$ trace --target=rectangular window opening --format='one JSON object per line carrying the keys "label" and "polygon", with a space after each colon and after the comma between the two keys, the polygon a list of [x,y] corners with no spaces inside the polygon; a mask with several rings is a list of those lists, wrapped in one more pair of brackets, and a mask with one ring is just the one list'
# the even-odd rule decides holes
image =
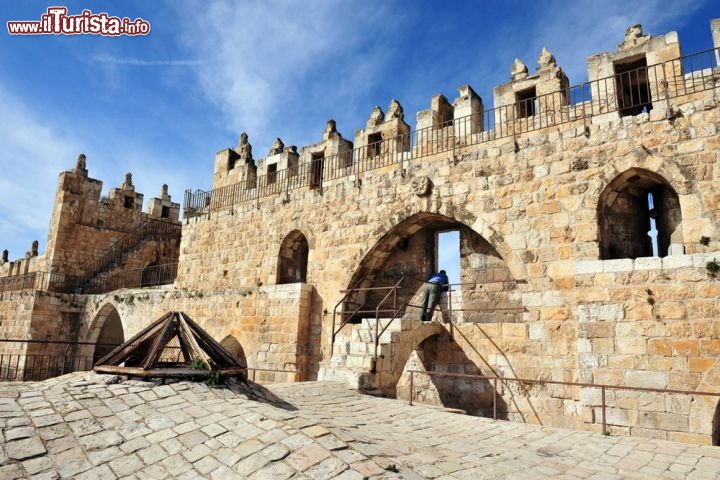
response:
{"label": "rectangular window opening", "polygon": [[277,163],[272,163],[274,164],[268,164],[267,167],[267,183],[268,185],[276,183],[277,179]]}
{"label": "rectangular window opening", "polygon": [[134,206],[134,197],[133,197],[128,196],[124,197],[124,208],[132,209]]}
{"label": "rectangular window opening", "polygon": [[317,153],[313,153],[311,158],[310,187],[313,188],[319,188],[322,184],[324,165],[324,152],[319,152]]}
{"label": "rectangular window opening", "polygon": [[518,119],[531,117],[535,115],[536,88],[532,87],[515,93],[516,107],[516,113]]}
{"label": "rectangular window opening", "polygon": [[459,230],[437,232],[436,240],[435,271],[445,270],[451,284],[455,284],[460,283],[460,234]]}
{"label": "rectangular window opening", "polygon": [[620,62],[614,63],[616,94],[620,116],[633,116],[641,113],[648,112],[652,109],[650,86],[649,84],[647,62],[645,55],[639,58],[635,57],[629,60],[626,59]]}
{"label": "rectangular window opening", "polygon": [[367,146],[368,150],[368,154],[367,156],[371,158],[379,156],[381,153],[382,135],[379,131],[378,133],[368,134],[368,144]]}

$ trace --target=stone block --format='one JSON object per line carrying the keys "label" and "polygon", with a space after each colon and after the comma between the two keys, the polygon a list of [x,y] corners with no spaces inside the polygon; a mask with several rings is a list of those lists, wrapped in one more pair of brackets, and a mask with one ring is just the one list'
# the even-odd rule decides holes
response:
{"label": "stone block", "polygon": [[533,322],[528,324],[528,338],[531,340],[546,340],[548,337],[546,328],[544,323],[540,322]]}
{"label": "stone block", "polygon": [[576,262],[575,267],[575,273],[578,275],[602,273],[604,269],[604,261],[600,260],[585,260]]}
{"label": "stone block", "polygon": [[663,269],[669,270],[672,269],[692,267],[693,265],[693,257],[690,255],[670,255],[662,258],[662,263]]}
{"label": "stone block", "polygon": [[638,423],[641,427],[649,429],[683,432],[688,432],[689,420],[687,413],[684,415],[680,414],[660,412],[640,412]]}
{"label": "stone block", "polygon": [[662,269],[662,258],[658,257],[639,257],[634,260],[633,267],[636,270],[658,270]]}
{"label": "stone block", "polygon": [[633,267],[633,259],[618,259],[616,260],[605,260],[603,263],[603,272],[608,273],[623,272],[627,272],[632,271]]}
{"label": "stone block", "polygon": [[647,388],[666,389],[668,385],[668,372],[659,372],[639,370],[630,370],[625,373],[625,383],[627,386]]}

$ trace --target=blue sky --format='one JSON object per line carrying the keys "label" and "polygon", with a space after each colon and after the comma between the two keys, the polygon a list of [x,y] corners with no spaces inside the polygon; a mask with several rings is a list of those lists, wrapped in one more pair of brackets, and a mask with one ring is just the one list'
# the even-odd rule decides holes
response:
{"label": "blue sky", "polygon": [[[712,48],[709,20],[720,16],[717,0],[675,1],[631,0],[519,1],[342,0],[178,1],[94,1],[43,2],[28,0],[1,3],[2,31],[0,46],[0,248],[10,250],[10,260],[22,257],[36,238],[44,252],[58,174],[74,166],[78,153],[86,153],[90,176],[104,181],[103,194],[122,183],[126,172],[132,172],[136,189],[148,199],[157,195],[165,182],[174,200],[181,203],[185,188],[211,189],[214,152],[236,145],[240,132],[247,131],[256,158],[264,157],[276,136],[300,147],[320,140],[327,119],[334,118],[341,133],[352,140],[354,129],[362,128],[375,104],[385,109],[394,97],[403,104],[407,122],[414,128],[416,111],[428,108],[432,94],[442,93],[451,101],[457,97],[457,87],[469,83],[491,108],[493,87],[508,81],[514,57],[519,57],[533,70],[542,47],[549,48],[574,85],[586,80],[585,57],[616,48],[628,26],[641,22],[646,33],[657,35],[677,30],[685,54]],[[113,16],[145,19],[152,27],[148,36],[105,37],[92,35],[11,36],[7,32],[6,21],[37,20],[52,5],[66,6],[70,14],[80,14],[84,8]]]}

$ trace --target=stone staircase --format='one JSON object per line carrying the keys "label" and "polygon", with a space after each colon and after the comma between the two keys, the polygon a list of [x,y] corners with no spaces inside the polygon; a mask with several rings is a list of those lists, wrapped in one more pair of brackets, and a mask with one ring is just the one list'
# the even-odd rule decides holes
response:
{"label": "stone staircase", "polygon": [[[364,319],[358,324],[347,324],[336,336],[333,351],[330,359],[320,366],[318,379],[342,381],[361,391],[373,391],[375,381],[375,359],[374,355],[375,347],[374,341],[375,335],[375,319]],[[397,318],[393,321],[389,318],[381,318],[379,327],[380,331],[385,325],[390,325],[380,337],[378,347],[378,356],[389,356],[399,338],[401,329],[401,319]]]}

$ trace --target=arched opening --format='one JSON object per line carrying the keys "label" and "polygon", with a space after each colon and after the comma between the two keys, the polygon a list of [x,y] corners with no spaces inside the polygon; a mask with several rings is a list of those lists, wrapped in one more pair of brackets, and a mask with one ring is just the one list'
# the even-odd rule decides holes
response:
{"label": "arched opening", "polygon": [[308,242],[305,236],[299,230],[294,230],[286,236],[281,245],[279,253],[277,276],[277,284],[284,284],[291,283],[306,282],[307,278],[307,269],[309,249]]}
{"label": "arched opening", "polygon": [[247,362],[244,350],[238,340],[232,335],[228,335],[219,343],[234,356],[243,366],[247,367]]}
{"label": "arched opening", "polygon": [[[348,290],[355,289],[346,302],[343,309],[350,323],[358,323],[364,318],[374,318],[378,308],[386,318],[407,305],[407,315],[415,314],[420,319],[420,310],[417,306],[422,303],[422,287],[431,273],[451,267],[439,263],[439,259],[452,257],[440,253],[443,247],[459,249],[459,272],[449,277],[460,280],[440,301],[445,309],[451,302],[453,322],[521,322],[520,307],[520,296],[506,262],[493,245],[470,227],[452,218],[437,214],[424,212],[412,216],[397,225],[382,237],[364,257],[347,286]],[[456,232],[456,240],[445,245],[441,245],[444,232]],[[390,298],[385,298],[389,288],[400,282],[399,288]]]}
{"label": "arched opening", "polygon": [[93,364],[94,364],[124,342],[124,331],[120,317],[115,307],[111,304],[107,304],[99,312],[94,322],[97,326],[101,325],[93,356]]}
{"label": "arched opening", "polygon": [[507,418],[507,405],[501,396],[497,396],[492,384],[486,380],[441,374],[484,375],[481,370],[443,328],[439,333],[433,334],[422,340],[416,348],[411,351],[407,358],[396,386],[396,398],[407,400],[410,396],[410,371],[434,373],[438,375],[414,373],[412,389],[413,401],[450,408],[460,409],[471,415],[493,417],[493,406],[494,396],[497,418]]}
{"label": "arched opening", "polygon": [[631,168],[611,181],[600,196],[597,212],[600,253],[600,259],[615,259],[657,256],[662,257],[669,255],[676,246],[678,253],[682,253],[682,235],[680,226],[682,218],[678,194],[663,177],[645,169]]}

